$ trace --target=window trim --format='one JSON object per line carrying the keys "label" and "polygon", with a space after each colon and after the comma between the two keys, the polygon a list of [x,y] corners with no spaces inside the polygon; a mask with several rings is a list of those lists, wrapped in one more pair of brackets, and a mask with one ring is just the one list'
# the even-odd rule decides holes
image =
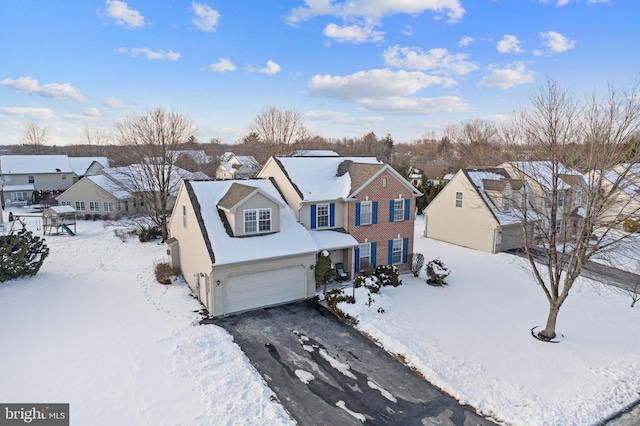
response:
{"label": "window trim", "polygon": [[565,196],[564,191],[558,191],[557,195],[557,199],[558,207],[564,207],[565,200]]}
{"label": "window trim", "polygon": [[[358,246],[359,252],[358,263],[360,272],[362,270],[363,260],[363,259],[367,259],[365,261],[369,263],[369,265],[373,265],[371,261],[371,245],[372,244],[370,242],[362,243]],[[366,247],[368,252],[367,256],[363,256],[363,247]]]}
{"label": "window trim", "polygon": [[[243,225],[242,227],[244,235],[251,235],[272,232],[273,227],[272,224],[272,208],[259,208],[257,209],[247,209],[243,210],[242,219],[243,217]],[[268,229],[261,230],[261,224],[268,221]],[[261,219],[260,217],[262,213],[268,213],[268,219]],[[256,230],[248,230],[247,226],[253,224]],[[254,215],[254,219],[247,219],[247,215],[252,214]]]}
{"label": "window trim", "polygon": [[35,183],[35,175],[28,175],[28,183],[33,184]]}
{"label": "window trim", "polygon": [[[373,224],[373,202],[369,200],[360,202],[360,212],[359,225],[369,225]],[[368,212],[364,211],[367,210],[368,208]],[[366,209],[365,208],[366,205]]]}
{"label": "window trim", "polygon": [[78,211],[86,211],[86,208],[85,201],[75,201],[75,210]]}
{"label": "window trim", "polygon": [[[322,229],[329,228],[330,226],[330,203],[317,203],[316,206],[316,228],[318,229]],[[320,212],[321,208],[323,208],[326,207],[326,225],[321,225],[321,217],[324,218],[325,216],[323,213],[321,216]]]}
{"label": "window trim", "polygon": [[575,193],[574,202],[576,207],[581,207],[582,205],[583,193],[582,189],[578,189]]}
{"label": "window trim", "polygon": [[100,202],[96,201],[89,201],[89,211],[94,212],[100,212]]}
{"label": "window trim", "polygon": [[458,190],[455,194],[455,207],[458,208],[462,208],[463,206],[463,192],[459,191]]}
{"label": "window trim", "polygon": [[[392,265],[395,265],[402,264],[403,256],[403,248],[404,242],[403,238],[396,238],[391,241],[393,241],[392,246],[392,255],[391,257],[392,261]],[[399,259],[398,262],[395,261],[396,255],[399,255]],[[399,241],[399,249],[397,249],[396,245]]]}
{"label": "window trim", "polygon": [[103,204],[103,211],[108,212],[113,212],[114,210],[114,203],[111,201],[104,201]]}
{"label": "window trim", "polygon": [[[403,198],[395,198],[393,204],[394,208],[393,213],[393,222],[400,222],[405,220],[405,199]],[[398,209],[397,205],[400,205],[401,209]],[[400,213],[400,215],[397,214]],[[400,216],[399,218],[397,217]]]}
{"label": "window trim", "polygon": [[505,212],[510,212],[511,210],[511,203],[509,199],[505,197],[503,197],[502,202],[502,211]]}
{"label": "window trim", "polygon": [[187,211],[186,204],[182,204],[182,211],[183,227],[186,228],[187,228]]}

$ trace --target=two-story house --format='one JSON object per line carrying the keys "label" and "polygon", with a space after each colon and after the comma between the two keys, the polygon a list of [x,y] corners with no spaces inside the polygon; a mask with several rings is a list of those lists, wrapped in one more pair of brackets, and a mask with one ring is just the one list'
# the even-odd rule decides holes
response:
{"label": "two-story house", "polygon": [[[503,168],[488,168],[484,169],[461,169],[457,173],[425,210],[425,236],[458,245],[492,253],[520,248],[525,245],[524,230],[522,224],[523,208],[527,208],[525,198],[526,184],[523,180],[513,179]],[[533,227],[529,226],[527,233],[528,241],[532,241]],[[528,211],[533,218],[534,211]]]}
{"label": "two-story house", "polygon": [[413,248],[413,240],[415,213],[415,198],[422,194],[390,166],[379,161],[374,157],[271,157],[257,176],[273,178],[287,203],[293,210],[299,222],[319,239],[326,233],[345,233],[356,239],[358,245],[354,247],[325,247],[334,263],[343,263],[352,276],[366,265],[376,266],[383,264],[397,265],[401,270],[406,270],[408,257]]}
{"label": "two-story house", "polygon": [[182,181],[169,226],[171,237],[168,241],[170,265],[181,271],[184,278],[192,290],[199,298],[211,315],[219,316],[311,297],[315,296],[315,281],[313,272],[318,246],[308,231],[298,223],[297,217],[270,179],[251,179],[239,181]]}
{"label": "two-story house", "polygon": [[73,171],[67,155],[2,155],[0,159],[0,178],[4,183],[2,195],[5,205],[24,205],[39,202],[41,198],[48,198],[48,194],[65,190],[73,185]]}
{"label": "two-story house", "polygon": [[256,159],[252,156],[246,156],[236,155],[232,152],[225,152],[220,158],[220,164],[216,170],[216,179],[243,179],[255,177],[260,170],[260,165]]}

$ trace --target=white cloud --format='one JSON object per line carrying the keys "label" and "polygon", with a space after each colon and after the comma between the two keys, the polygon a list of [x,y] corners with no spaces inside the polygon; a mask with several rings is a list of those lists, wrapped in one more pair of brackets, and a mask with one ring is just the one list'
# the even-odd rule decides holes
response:
{"label": "white cloud", "polygon": [[397,45],[388,48],[384,51],[383,55],[386,65],[401,68],[424,71],[431,70],[438,73],[461,75],[467,74],[474,71],[478,68],[477,65],[466,60],[470,56],[467,54],[452,54],[447,49],[441,48],[434,48],[427,51],[426,52],[419,48],[403,47]]}
{"label": "white cloud", "polygon": [[91,108],[90,108],[84,112],[85,115],[91,117],[100,117],[101,115],[100,111],[97,108],[93,107]]}
{"label": "white cloud", "polygon": [[458,46],[463,47],[469,46],[471,44],[475,42],[474,38],[473,38],[469,36],[463,36],[458,43]]}
{"label": "white cloud", "polygon": [[384,32],[374,30],[376,25],[364,25],[366,26],[353,25],[339,26],[333,23],[329,23],[325,28],[323,32],[325,36],[333,39],[338,42],[351,42],[356,44],[364,42],[379,42],[384,40]]}
{"label": "white cloud", "polygon": [[10,115],[15,116],[25,116],[34,117],[43,120],[48,120],[54,118],[55,114],[51,109],[47,108],[21,107],[0,107],[0,114]]}
{"label": "white cloud", "polygon": [[268,75],[272,75],[276,74],[280,72],[281,68],[278,64],[272,61],[267,61],[266,65],[265,67],[258,70],[258,72],[263,73]]}
{"label": "white cloud", "polygon": [[484,76],[482,80],[478,83],[477,87],[482,88],[498,88],[504,90],[516,86],[531,83],[534,81],[536,72],[526,69],[526,65],[522,62],[516,61],[503,68],[492,67],[489,75]]}
{"label": "white cloud", "polygon": [[103,103],[107,106],[111,108],[117,109],[118,108],[122,108],[126,107],[126,104],[122,101],[117,99],[111,98],[106,98]]}
{"label": "white cloud", "polygon": [[410,25],[406,25],[401,31],[402,34],[406,36],[410,36],[413,35],[414,30],[412,26]]}
{"label": "white cloud", "polygon": [[522,42],[515,36],[507,34],[505,34],[502,39],[497,44],[497,48],[498,52],[505,54],[506,53],[523,53],[524,51],[521,46],[522,46]]}
{"label": "white cloud", "polygon": [[380,116],[361,116],[355,117],[351,114],[347,112],[343,112],[323,110],[312,110],[304,112],[305,119],[309,121],[329,121],[338,124],[358,125],[365,124],[375,123],[384,121],[384,117]]}
{"label": "white cloud", "polygon": [[379,19],[385,16],[399,14],[407,14],[415,16],[427,11],[443,14],[446,14],[448,22],[459,22],[466,12],[459,0],[379,0],[375,1],[365,0],[336,1],[328,0],[305,0],[305,6],[298,7],[292,9],[286,19],[290,25],[296,25],[303,21],[311,19],[317,16],[330,16],[339,17],[346,20],[351,20],[365,17]]}
{"label": "white cloud", "polygon": [[471,110],[473,108],[460,98],[456,96],[444,96],[433,98],[419,98],[397,97],[382,99],[370,100],[362,104],[367,108],[376,111],[399,114],[425,114],[448,113],[458,112]]}
{"label": "white cloud", "polygon": [[208,32],[212,32],[216,31],[216,27],[221,16],[219,12],[213,9],[206,4],[193,2],[192,5],[193,11],[196,16],[192,20],[193,24],[199,29]]}
{"label": "white cloud", "polygon": [[152,51],[151,49],[144,47],[146,48],[134,48],[130,49],[122,48],[119,49],[119,53],[128,55],[135,58],[142,54],[146,56],[150,60],[170,60],[174,61],[180,58],[181,54],[171,51],[167,52],[161,51]]}
{"label": "white cloud", "polygon": [[115,19],[117,25],[132,28],[143,27],[145,26],[144,17],[136,10],[130,9],[127,3],[119,0],[106,0],[107,9],[106,7],[107,16]]}
{"label": "white cloud", "polygon": [[548,47],[552,52],[559,53],[564,52],[571,49],[575,47],[577,41],[573,40],[570,40],[563,35],[559,33],[552,31],[540,33],[540,38],[545,40],[544,45]]}
{"label": "white cloud", "polygon": [[0,81],[0,86],[6,86],[15,90],[29,94],[33,93],[41,95],[41,96],[59,99],[69,98],[81,102],[86,102],[87,100],[80,92],[69,83],[54,83],[46,84],[41,86],[37,80],[29,76],[16,79],[8,78]]}
{"label": "white cloud", "polygon": [[236,71],[236,67],[234,63],[227,58],[219,58],[217,63],[211,64],[210,63],[209,68],[213,71],[219,72],[222,73],[229,71]]}

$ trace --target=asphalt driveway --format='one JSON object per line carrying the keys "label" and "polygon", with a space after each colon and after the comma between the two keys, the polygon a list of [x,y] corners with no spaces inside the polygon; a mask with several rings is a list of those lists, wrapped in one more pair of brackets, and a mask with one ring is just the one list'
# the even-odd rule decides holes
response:
{"label": "asphalt driveway", "polygon": [[229,331],[284,406],[300,425],[344,425],[365,423],[375,425],[489,425],[493,424],[439,391],[383,350],[314,302],[300,302],[246,313],[212,322]]}

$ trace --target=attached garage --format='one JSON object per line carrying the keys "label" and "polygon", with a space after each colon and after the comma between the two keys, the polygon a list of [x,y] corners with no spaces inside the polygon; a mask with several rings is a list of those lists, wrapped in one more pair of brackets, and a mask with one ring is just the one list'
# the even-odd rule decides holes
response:
{"label": "attached garage", "polygon": [[274,270],[230,276],[224,283],[223,288],[224,314],[229,314],[254,309],[261,307],[280,304],[306,298],[306,288],[305,269],[302,265]]}

